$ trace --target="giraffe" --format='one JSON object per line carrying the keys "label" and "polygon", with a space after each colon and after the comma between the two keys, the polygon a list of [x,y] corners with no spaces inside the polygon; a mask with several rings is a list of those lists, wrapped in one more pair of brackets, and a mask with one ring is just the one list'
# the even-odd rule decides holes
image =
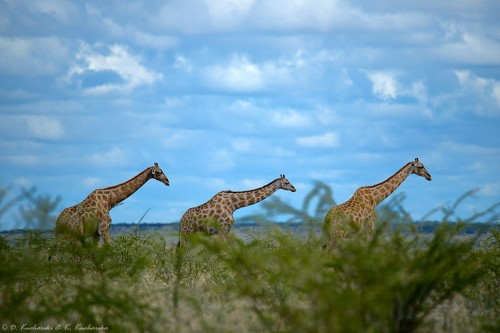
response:
{"label": "giraffe", "polygon": [[430,174],[417,157],[414,161],[410,162],[405,165],[398,171],[386,180],[373,186],[367,186],[357,189],[351,198],[345,202],[331,208],[325,218],[324,224],[328,237],[327,249],[332,250],[336,249],[341,238],[346,237],[350,227],[372,231],[374,230],[376,218],[375,207],[398,188],[410,174],[415,174],[424,178],[429,181],[432,179]]}
{"label": "giraffe", "polygon": [[287,190],[292,192],[296,191],[295,187],[286,179],[284,175],[279,175],[281,176],[268,184],[257,189],[245,191],[233,191],[229,190],[219,192],[204,204],[188,209],[181,218],[179,228],[179,241],[178,246],[187,241],[187,237],[196,232],[201,231],[211,235],[216,235],[224,239],[230,231],[234,223],[233,212],[237,209],[255,204],[263,200],[271,195],[279,189]]}
{"label": "giraffe", "polygon": [[102,235],[104,242],[109,244],[111,240],[109,233],[110,226],[112,221],[109,212],[115,206],[133,194],[149,180],[153,178],[168,186],[170,182],[156,162],[153,167],[149,167],[126,182],[110,187],[95,190],[91,193],[80,203],[64,209],[56,220],[56,235],[59,236],[65,234],[74,238],[93,236],[94,242],[97,246]]}

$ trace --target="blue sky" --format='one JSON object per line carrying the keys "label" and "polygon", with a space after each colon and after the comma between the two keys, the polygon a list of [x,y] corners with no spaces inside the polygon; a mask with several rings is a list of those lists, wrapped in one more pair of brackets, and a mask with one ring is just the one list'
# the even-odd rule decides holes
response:
{"label": "blue sky", "polygon": [[[221,189],[244,190],[262,186],[284,173],[298,191],[294,193],[281,191],[274,194],[298,206],[316,179],[331,185],[338,203],[347,200],[356,188],[384,180],[417,156],[433,176],[432,183],[413,175],[397,190],[406,192],[406,206],[415,220],[438,205],[448,204],[473,187],[481,190],[463,205],[463,217],[499,201],[500,126],[500,4],[497,0],[444,1],[364,1],[250,0],[96,1],[0,0],[0,187],[36,186],[39,193],[62,196],[61,209],[79,202],[94,189],[124,182],[157,161],[170,179],[170,188],[152,180],[112,212],[114,222],[136,222],[150,208],[143,222],[177,222],[186,209],[204,202]],[[236,218],[255,211],[259,205],[238,211]],[[4,228],[13,220],[1,221]]]}

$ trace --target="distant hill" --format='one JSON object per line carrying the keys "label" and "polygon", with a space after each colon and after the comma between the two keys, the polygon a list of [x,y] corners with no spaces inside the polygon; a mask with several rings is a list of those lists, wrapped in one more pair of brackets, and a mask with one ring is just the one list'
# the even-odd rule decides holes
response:
{"label": "distant hill", "polygon": [[[241,223],[236,222],[231,231],[238,237],[244,239],[256,234],[261,233],[273,228],[277,228],[289,231],[295,234],[306,234],[310,232],[322,233],[322,229],[320,224],[303,223],[273,223],[269,224]],[[175,244],[178,238],[178,231],[179,223],[140,223],[139,225],[130,223],[113,223],[110,230],[112,236],[141,233],[152,234],[159,233],[165,236]],[[466,223],[461,232],[462,235],[472,235],[477,233],[484,234],[492,229],[499,228],[500,224],[496,223]],[[435,229],[442,222],[419,222],[410,224],[394,224],[393,228],[401,227],[403,231],[414,228],[419,232],[423,234],[428,234],[433,233]],[[17,237],[28,232],[40,233],[45,237],[54,237],[53,230],[36,231],[15,229],[16,230],[4,231],[0,232],[0,236],[11,238]]]}

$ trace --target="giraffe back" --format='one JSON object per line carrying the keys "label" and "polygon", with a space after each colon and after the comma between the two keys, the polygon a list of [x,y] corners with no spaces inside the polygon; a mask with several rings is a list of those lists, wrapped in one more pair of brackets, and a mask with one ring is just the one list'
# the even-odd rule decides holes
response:
{"label": "giraffe back", "polygon": [[188,235],[200,231],[213,235],[218,234],[228,234],[234,222],[233,213],[230,203],[228,199],[230,196],[231,191],[222,191],[213,196],[210,200],[203,204],[195,207],[190,208],[185,212],[181,218],[179,227],[181,238],[183,238]]}

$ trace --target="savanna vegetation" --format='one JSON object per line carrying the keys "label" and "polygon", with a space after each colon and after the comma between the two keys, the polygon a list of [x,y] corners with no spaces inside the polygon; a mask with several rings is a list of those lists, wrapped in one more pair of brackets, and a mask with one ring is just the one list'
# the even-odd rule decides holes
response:
{"label": "savanna vegetation", "polygon": [[[327,253],[321,248],[325,241],[320,221],[334,202],[331,189],[319,181],[298,209],[274,197],[262,202],[263,213],[242,219],[259,223],[260,227],[224,242],[201,236],[188,245],[177,249],[171,235],[157,232],[141,232],[139,226],[131,233],[115,235],[111,246],[93,247],[91,240],[74,243],[56,243],[51,233],[32,231],[5,233],[0,237],[0,326],[6,331],[74,330],[128,332],[495,332],[500,331],[500,229],[497,223],[499,204],[467,218],[458,218],[454,211],[475,192],[466,193],[453,204],[433,210],[427,218],[438,215],[443,218],[435,224],[414,223],[404,208],[404,194],[395,195],[379,208],[379,222],[373,238],[353,237],[344,241],[335,253]],[[37,195],[35,190],[29,190],[30,200],[16,196],[7,201],[6,191],[0,193],[0,214],[18,207],[20,219],[33,224],[54,218],[52,208],[59,200]],[[467,229],[479,218],[493,222],[473,233]],[[277,220],[288,222],[283,224],[272,223]],[[423,225],[433,229],[425,232]]]}

